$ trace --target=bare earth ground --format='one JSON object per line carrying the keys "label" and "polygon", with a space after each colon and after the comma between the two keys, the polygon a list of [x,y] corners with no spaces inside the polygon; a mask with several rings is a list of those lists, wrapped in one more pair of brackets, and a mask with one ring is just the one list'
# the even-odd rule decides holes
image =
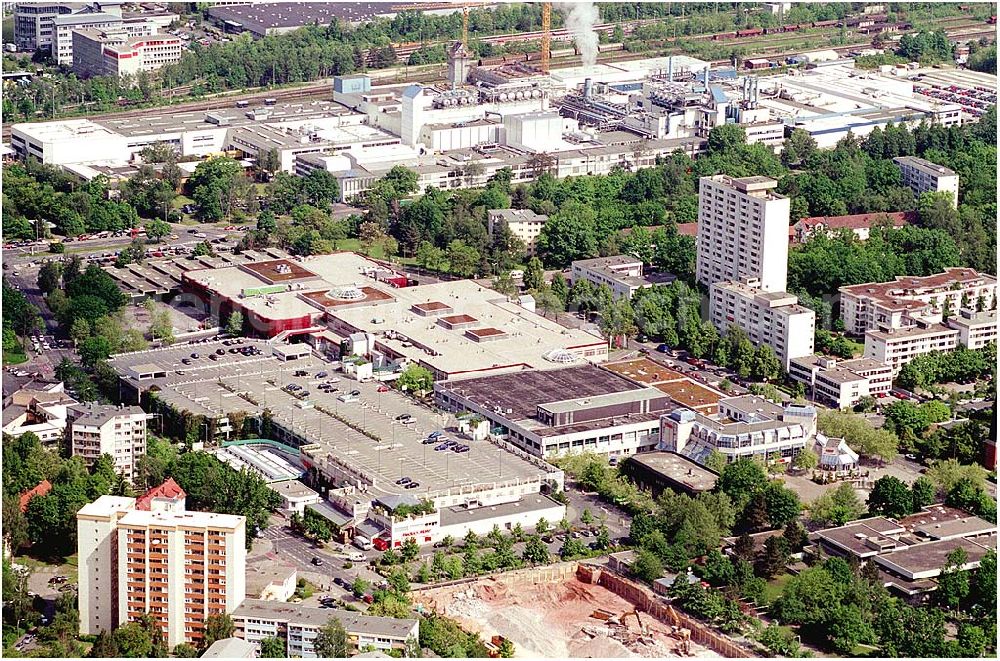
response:
{"label": "bare earth ground", "polygon": [[[681,653],[678,640],[671,636],[671,627],[640,611],[641,623],[649,629],[649,636],[640,636],[631,603],[598,585],[587,584],[571,578],[556,582],[509,585],[501,577],[485,579],[474,583],[423,591],[416,596],[416,601],[456,620],[467,630],[479,633],[487,641],[494,635],[502,635],[514,642],[517,657],[545,657],[606,658],[719,657],[716,653],[690,642],[688,656]],[[618,616],[628,613],[624,620],[625,627],[611,625],[590,616],[596,609],[604,609]]]}

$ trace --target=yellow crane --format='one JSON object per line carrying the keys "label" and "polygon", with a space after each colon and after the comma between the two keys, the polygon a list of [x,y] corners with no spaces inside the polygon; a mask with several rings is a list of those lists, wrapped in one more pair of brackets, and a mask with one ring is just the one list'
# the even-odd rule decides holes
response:
{"label": "yellow crane", "polygon": [[543,73],[548,73],[550,64],[551,38],[551,12],[552,6],[551,2],[542,2],[542,26],[541,49],[541,66]]}

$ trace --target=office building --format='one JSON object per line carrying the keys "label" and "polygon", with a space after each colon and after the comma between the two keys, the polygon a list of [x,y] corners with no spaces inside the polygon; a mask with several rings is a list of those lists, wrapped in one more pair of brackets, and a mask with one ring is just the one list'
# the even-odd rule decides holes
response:
{"label": "office building", "polygon": [[755,458],[768,462],[788,463],[805,447],[811,447],[816,437],[816,410],[811,406],[788,405],[782,406],[752,395],[720,399],[718,414],[707,415],[685,408],[680,408],[660,417],[659,444],[657,449],[676,453],[703,464],[713,450],[720,452],[730,462],[743,458]]}
{"label": "office building", "polygon": [[405,650],[410,641],[419,640],[419,621],[415,619],[404,619],[370,616],[350,611],[309,607],[296,604],[247,599],[232,614],[237,637],[258,645],[263,638],[276,637],[287,643],[287,657],[317,658],[313,645],[318,631],[333,618],[338,619],[346,631],[350,650],[356,652],[369,646],[379,650]]}
{"label": "office building", "polygon": [[506,225],[512,235],[524,243],[526,255],[532,256],[536,255],[535,248],[536,241],[548,219],[547,215],[536,213],[529,209],[497,209],[488,211],[488,231],[491,239],[502,225]]}
{"label": "office building", "polygon": [[941,273],[925,276],[900,276],[889,282],[852,285],[840,287],[842,319],[847,333],[860,335],[869,330],[898,328],[914,324],[916,319],[939,321],[945,310],[956,316],[961,308],[970,308],[979,311],[996,309],[997,282],[996,277],[967,268],[951,268]]}
{"label": "office building", "polygon": [[97,30],[110,29],[122,29],[123,20],[120,14],[101,12],[78,12],[80,13],[63,15],[53,18],[53,57],[58,64],[69,67],[73,66],[73,31],[83,29],[93,29]]}
{"label": "office building", "polygon": [[102,76],[133,76],[141,72],[155,71],[165,65],[179,62],[183,47],[180,37],[169,35],[130,36],[124,29],[108,30],[85,29],[73,31],[73,68],[79,77]]}
{"label": "office building", "polygon": [[767,462],[789,463],[803,448],[812,445],[816,436],[816,410],[811,406],[788,405],[782,406],[752,395],[720,399],[718,413],[707,415],[681,407],[660,418],[660,441],[657,449],[676,453],[702,464],[714,449],[723,454],[729,463],[741,458],[754,457]]}
{"label": "office building", "polygon": [[880,361],[868,358],[849,360],[843,360],[817,355],[810,355],[791,359],[788,371],[790,377],[807,385],[813,398],[834,408],[841,409],[853,407],[864,397],[871,396],[877,397],[886,395],[891,389],[892,369]]}
{"label": "office building", "polygon": [[80,574],[81,634],[94,635],[103,630],[108,631],[148,613],[163,632],[165,641],[171,648],[180,643],[198,644],[202,636],[205,619],[214,614],[231,614],[245,596],[245,517],[203,512],[191,512],[183,510],[184,492],[171,489],[147,499],[139,499],[147,509],[140,509],[137,499],[105,496],[81,509],[77,516]]}
{"label": "office building", "polygon": [[130,480],[134,477],[138,459],[145,454],[147,435],[146,423],[149,416],[138,406],[123,407],[90,403],[70,408],[70,443],[72,456],[81,456],[89,467],[104,453],[113,458],[116,471]]}
{"label": "office building", "polygon": [[947,192],[952,194],[953,203],[957,208],[959,191],[959,175],[954,171],[921,158],[910,156],[902,156],[892,159],[901,172],[903,186],[909,186],[917,197],[926,192]]}
{"label": "office building", "polygon": [[22,51],[33,51],[40,48],[48,48],[52,46],[55,34],[55,30],[53,22],[56,17],[75,13],[85,8],[85,3],[79,2],[68,2],[32,3],[24,2],[15,4],[14,13],[14,41],[18,49]]}
{"label": "office building", "polygon": [[611,289],[612,295],[615,300],[623,298],[630,299],[637,290],[651,287],[655,284],[665,284],[674,280],[675,276],[668,274],[645,275],[642,260],[626,255],[618,255],[577,261],[572,262],[571,282],[575,283],[581,280],[586,280],[597,286],[604,285]]}
{"label": "office building", "polygon": [[799,305],[797,297],[784,291],[763,290],[755,280],[729,281],[712,283],[710,291],[710,321],[724,335],[732,324],[741,328],[755,345],[765,344],[771,347],[786,371],[791,359],[812,354],[814,350],[815,316],[814,311]]}
{"label": "office building", "polygon": [[755,177],[733,178],[726,175],[700,178],[697,256],[697,281],[708,287],[717,282],[755,278],[763,292],[781,292],[786,288],[790,200],[773,192],[778,182],[767,177]]}

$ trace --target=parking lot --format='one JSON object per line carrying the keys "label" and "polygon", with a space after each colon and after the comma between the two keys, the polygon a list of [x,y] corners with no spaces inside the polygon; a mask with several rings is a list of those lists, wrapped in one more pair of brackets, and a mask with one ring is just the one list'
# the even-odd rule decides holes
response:
{"label": "parking lot", "polygon": [[[287,362],[274,358],[267,341],[243,339],[237,344],[220,340],[184,345],[114,357],[112,364],[121,372],[134,375],[129,381],[146,389],[156,385],[159,399],[177,408],[212,417],[240,411],[255,415],[268,408],[273,420],[306,442],[322,444],[326,451],[374,480],[376,492],[415,495],[460,486],[540,477],[546,470],[491,443],[456,438],[454,417],[438,413],[379,383],[361,383],[337,371],[337,366],[311,355]],[[444,438],[432,444],[421,443],[432,431],[444,431],[446,437],[468,447],[466,452],[438,449]],[[357,391],[356,401],[340,401],[341,394]],[[138,372],[159,374],[156,378],[137,380]],[[416,486],[395,483],[408,477]],[[325,382],[330,382],[326,393],[318,387]],[[409,415],[409,424],[396,419]]]}
{"label": "parking lot", "polygon": [[[310,442],[321,444],[330,453],[374,478],[376,490],[383,493],[420,495],[432,491],[487,482],[537,478],[544,473],[542,469],[490,443],[455,439],[449,417],[429,410],[391,389],[380,389],[378,382],[360,383],[332,371],[328,364],[313,357],[284,365],[276,372],[273,364],[264,365],[261,374],[223,377],[225,385],[245,393],[260,407],[271,411],[273,418]],[[470,447],[466,453],[437,448],[441,442],[422,443],[430,432],[445,429],[448,436]],[[340,394],[359,390],[358,401],[340,402]],[[321,382],[334,380],[335,391],[323,392],[317,389]],[[412,424],[404,424],[395,418],[406,413],[412,417]],[[395,484],[402,478],[409,478],[418,486]],[[282,389],[291,384],[302,388],[295,394]],[[339,416],[365,432],[360,432],[334,417]],[[294,376],[298,370],[307,371],[307,376]],[[327,372],[327,378],[315,377],[318,372]]]}

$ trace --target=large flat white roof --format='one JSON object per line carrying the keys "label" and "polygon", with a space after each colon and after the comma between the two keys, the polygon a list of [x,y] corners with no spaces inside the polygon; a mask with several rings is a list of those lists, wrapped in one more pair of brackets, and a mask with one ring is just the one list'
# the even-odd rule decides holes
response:
{"label": "large flat white roof", "polygon": [[118,134],[102,125],[87,119],[73,119],[48,122],[34,122],[14,124],[12,130],[23,134],[34,140],[41,142],[54,142],[73,141],[83,139],[118,137]]}
{"label": "large flat white roof", "polygon": [[245,517],[240,516],[216,513],[189,511],[182,512],[134,510],[127,513],[119,522],[120,526],[134,525],[147,526],[151,525],[164,526],[189,526],[234,529],[245,523]]}
{"label": "large flat white roof", "polygon": [[[396,300],[373,308],[356,308],[337,310],[333,315],[361,331],[377,334],[390,330],[405,337],[396,339],[380,338],[379,342],[415,362],[423,362],[451,375],[466,373],[473,377],[479,371],[488,370],[533,368],[548,369],[566,366],[545,359],[543,355],[554,349],[577,349],[584,346],[607,346],[603,339],[579,330],[566,328],[553,321],[510,302],[503,295],[468,280],[462,280],[391,290]],[[411,310],[412,305],[439,301],[454,309],[448,315],[466,315],[474,319],[469,327],[447,328],[439,323],[437,318],[420,316]],[[467,335],[466,329],[493,328],[505,333],[501,338],[479,343]],[[430,355],[422,347],[426,347],[440,355]]]}

